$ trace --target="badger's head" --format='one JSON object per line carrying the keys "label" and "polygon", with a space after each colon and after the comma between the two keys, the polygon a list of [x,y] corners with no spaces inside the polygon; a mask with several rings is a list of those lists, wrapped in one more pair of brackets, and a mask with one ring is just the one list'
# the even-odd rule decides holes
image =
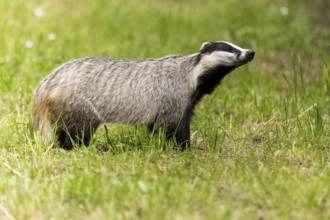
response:
{"label": "badger's head", "polygon": [[204,42],[200,49],[201,61],[203,66],[213,68],[221,67],[228,68],[236,68],[250,61],[254,58],[255,52],[249,49],[244,49],[237,46],[228,42],[221,41],[217,42]]}
{"label": "badger's head", "polygon": [[197,89],[200,93],[199,96],[202,96],[204,94],[211,93],[215,87],[219,84],[223,77],[236,68],[247,63],[253,59],[255,54],[253,50],[241,48],[231,43],[221,41],[217,42],[207,42],[202,45],[199,51],[198,55],[199,61],[195,69],[193,78]]}

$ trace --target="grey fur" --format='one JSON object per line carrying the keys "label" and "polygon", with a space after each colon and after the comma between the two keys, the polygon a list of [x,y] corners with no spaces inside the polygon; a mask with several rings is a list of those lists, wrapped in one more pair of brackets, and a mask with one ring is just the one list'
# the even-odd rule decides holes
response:
{"label": "grey fur", "polygon": [[[203,44],[198,54],[168,56],[157,59],[133,60],[102,58],[94,57],[74,60],[64,64],[53,71],[36,89],[33,102],[33,117],[34,127],[41,132],[41,136],[47,139],[52,136],[52,127],[57,124],[56,134],[61,146],[70,150],[73,146],[71,139],[75,142],[82,142],[87,146],[93,133],[101,123],[145,124],[151,128],[164,128],[169,136],[174,136],[178,145],[184,148],[189,146],[190,133],[189,125],[195,104],[201,99],[204,94],[211,93],[225,75],[237,67],[253,59],[247,56],[247,50],[241,49],[239,54],[235,54],[235,60],[229,59],[228,64],[218,60],[226,60],[230,53],[216,53],[219,42],[211,42]],[[228,43],[229,47],[233,45]]]}

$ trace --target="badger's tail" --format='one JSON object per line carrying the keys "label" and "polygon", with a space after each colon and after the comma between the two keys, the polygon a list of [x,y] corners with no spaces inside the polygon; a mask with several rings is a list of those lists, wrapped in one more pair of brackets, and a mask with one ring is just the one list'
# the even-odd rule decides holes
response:
{"label": "badger's tail", "polygon": [[52,116],[50,106],[49,106],[47,101],[39,99],[40,98],[35,97],[35,100],[33,101],[32,110],[33,127],[34,127],[36,138],[37,143],[44,144],[42,145],[47,145],[53,142],[54,140],[54,136],[52,122]]}

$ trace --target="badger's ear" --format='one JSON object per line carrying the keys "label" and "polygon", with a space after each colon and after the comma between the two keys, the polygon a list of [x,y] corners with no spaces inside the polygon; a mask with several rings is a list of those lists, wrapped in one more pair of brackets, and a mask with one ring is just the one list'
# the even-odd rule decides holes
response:
{"label": "badger's ear", "polygon": [[199,51],[202,55],[203,54],[210,52],[212,47],[212,43],[210,42],[204,42],[201,47]]}

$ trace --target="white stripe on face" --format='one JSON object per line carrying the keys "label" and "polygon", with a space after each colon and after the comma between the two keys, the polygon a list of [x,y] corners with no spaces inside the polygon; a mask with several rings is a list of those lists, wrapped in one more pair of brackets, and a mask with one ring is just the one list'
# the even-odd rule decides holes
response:
{"label": "white stripe on face", "polygon": [[233,44],[229,42],[223,41],[217,41],[220,42],[225,43],[238,50],[242,52],[246,50],[242,48],[241,48],[236,45]]}

